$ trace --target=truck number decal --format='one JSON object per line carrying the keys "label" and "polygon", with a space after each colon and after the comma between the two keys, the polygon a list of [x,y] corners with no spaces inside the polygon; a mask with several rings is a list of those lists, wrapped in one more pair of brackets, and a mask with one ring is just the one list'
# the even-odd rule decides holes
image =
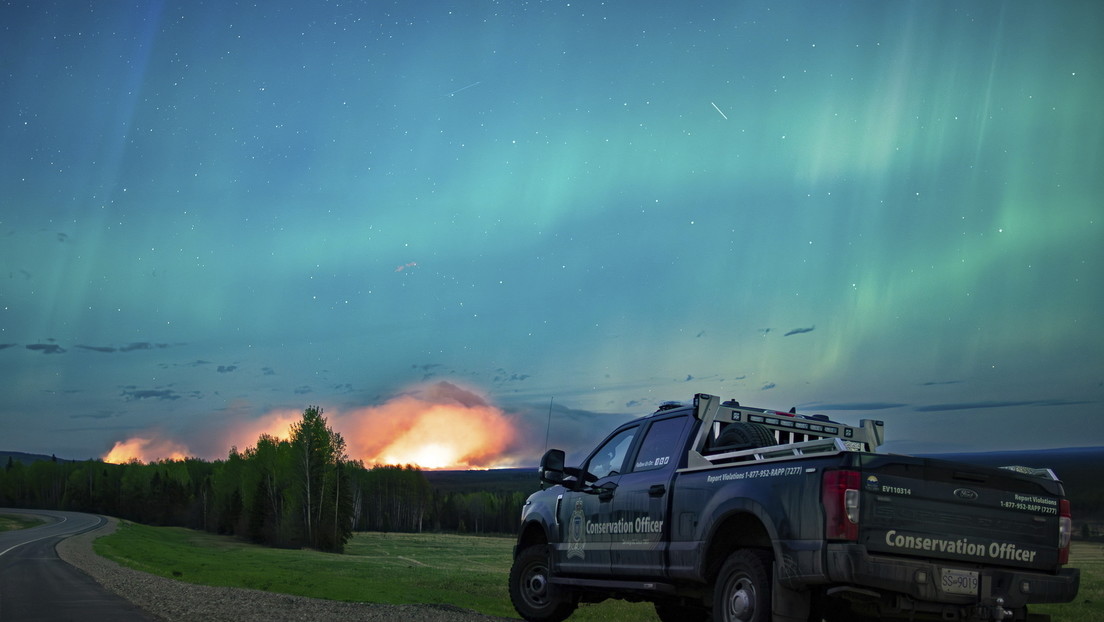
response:
{"label": "truck number decal", "polygon": [[662,457],[658,457],[654,459],[643,461],[638,461],[635,465],[635,469],[656,468],[664,466],[670,463],[670,456],[664,456]]}

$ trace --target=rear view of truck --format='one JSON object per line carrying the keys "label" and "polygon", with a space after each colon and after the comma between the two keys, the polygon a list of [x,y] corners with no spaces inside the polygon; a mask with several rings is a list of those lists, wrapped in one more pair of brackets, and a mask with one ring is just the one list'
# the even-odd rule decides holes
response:
{"label": "rear view of truck", "polygon": [[843,611],[837,619],[887,619],[917,615],[935,619],[1025,620],[1028,603],[1069,602],[1078,590],[1079,572],[1061,567],[1068,562],[1071,528],[1070,507],[1060,482],[1050,470],[1015,468],[996,469],[915,457],[866,453],[854,455],[852,467],[824,472],[822,493],[827,537],[825,571],[832,584],[825,592],[827,610]]}

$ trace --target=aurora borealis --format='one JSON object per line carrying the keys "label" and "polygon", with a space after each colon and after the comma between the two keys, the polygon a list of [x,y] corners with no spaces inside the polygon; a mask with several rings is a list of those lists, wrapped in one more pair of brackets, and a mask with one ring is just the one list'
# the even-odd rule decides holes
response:
{"label": "aurora borealis", "polygon": [[554,400],[553,443],[591,445],[621,418],[705,391],[757,406],[883,419],[898,449],[1012,449],[1104,444],[1099,414],[1104,393],[1104,174],[1104,6],[1097,2],[761,2],[8,2],[0,6],[0,278],[1,448],[77,458],[102,455],[117,441],[149,433],[175,439],[203,458],[226,456],[218,424],[319,404],[333,414],[371,407],[440,381],[464,388],[502,409],[519,427],[511,456],[532,465],[543,446],[549,401]]}

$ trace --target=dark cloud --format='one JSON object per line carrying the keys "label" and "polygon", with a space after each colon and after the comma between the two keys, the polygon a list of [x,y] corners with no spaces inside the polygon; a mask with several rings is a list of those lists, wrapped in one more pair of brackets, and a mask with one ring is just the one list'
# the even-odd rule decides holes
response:
{"label": "dark cloud", "polygon": [[827,410],[832,411],[836,410],[843,411],[862,411],[879,410],[904,407],[908,405],[901,403],[875,402],[855,402],[851,403],[816,404],[806,407],[807,410]]}
{"label": "dark cloud", "polygon": [[771,382],[764,384],[760,389],[764,391],[773,389],[777,386],[775,382]]}
{"label": "dark cloud", "polygon": [[267,376],[276,375],[276,372],[270,367],[262,367],[261,370],[263,375]]}
{"label": "dark cloud", "polygon": [[784,336],[789,336],[799,334],[807,333],[811,332],[815,330],[815,325],[810,327],[804,328],[796,328],[792,329],[784,334]]}
{"label": "dark cloud", "polygon": [[55,344],[30,344],[25,346],[27,350],[40,351],[44,354],[56,354],[65,353],[66,350]]}
{"label": "dark cloud", "polygon": [[219,373],[229,373],[233,372],[238,369],[238,365],[219,365],[216,370]]}
{"label": "dark cloud", "polygon": [[181,398],[182,396],[174,390],[168,389],[138,389],[130,387],[125,387],[121,394],[126,401],[143,400],[149,399],[173,401]]}
{"label": "dark cloud", "polygon": [[6,344],[0,344],[0,350],[1,350],[17,346],[19,344],[13,343],[8,343]]}
{"label": "dark cloud", "polygon": [[124,352],[128,352],[138,350],[163,349],[169,347],[169,344],[144,342],[133,342],[129,344],[121,347],[120,346],[119,351]]}
{"label": "dark cloud", "polygon": [[312,393],[313,390],[308,385],[304,385],[294,388],[293,392],[298,395],[302,395]]}
{"label": "dark cloud", "polygon": [[95,346],[83,345],[79,344],[74,346],[76,348],[98,352],[107,353],[112,353],[117,351],[117,348],[108,346]]}
{"label": "dark cloud", "polygon": [[1074,401],[1058,399],[1054,400],[1030,400],[1008,401],[984,401],[927,405],[914,408],[916,412],[939,412],[961,410],[971,410],[1028,406],[1060,406],[1081,405],[1091,403],[1087,401]]}
{"label": "dark cloud", "polygon": [[339,384],[332,387],[335,392],[348,394],[354,392],[353,386],[349,383],[342,383],[344,384]]}
{"label": "dark cloud", "polygon": [[70,236],[67,234],[63,232],[57,232],[56,235],[57,241],[63,243],[68,240]]}
{"label": "dark cloud", "polygon": [[949,381],[931,381],[922,383],[921,386],[928,386],[947,385],[960,384],[964,381],[958,380],[951,380]]}

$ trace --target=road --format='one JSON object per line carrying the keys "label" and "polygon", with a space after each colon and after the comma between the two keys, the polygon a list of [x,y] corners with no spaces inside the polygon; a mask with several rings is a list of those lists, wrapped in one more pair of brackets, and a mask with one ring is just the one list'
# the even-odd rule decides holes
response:
{"label": "road", "polygon": [[86,574],[60,559],[55,550],[56,544],[67,537],[97,528],[106,521],[102,517],[80,513],[37,510],[0,509],[1,514],[31,514],[44,517],[53,522],[30,529],[0,532],[0,622],[17,621],[57,621],[78,620],[90,622],[152,622],[157,620],[126,600],[105,589]]}

